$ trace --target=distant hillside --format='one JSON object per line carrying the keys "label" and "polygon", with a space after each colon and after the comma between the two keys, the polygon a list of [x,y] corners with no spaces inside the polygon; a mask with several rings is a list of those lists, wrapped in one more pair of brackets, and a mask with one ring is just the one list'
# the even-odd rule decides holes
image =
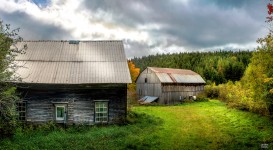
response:
{"label": "distant hillside", "polygon": [[234,81],[238,81],[242,76],[246,68],[249,63],[252,56],[252,52],[248,51],[241,51],[237,52],[229,51],[218,51],[216,52],[199,52],[187,53],[165,54],[161,54],[145,56],[140,58],[135,57],[131,60],[137,68],[138,66],[142,72],[146,67],[158,67],[171,68],[190,69],[200,74],[209,83],[214,82],[217,84],[224,83],[229,80]]}

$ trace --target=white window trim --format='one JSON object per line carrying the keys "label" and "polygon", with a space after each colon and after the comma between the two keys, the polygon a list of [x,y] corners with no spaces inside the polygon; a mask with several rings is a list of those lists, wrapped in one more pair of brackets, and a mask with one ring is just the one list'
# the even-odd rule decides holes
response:
{"label": "white window trim", "polygon": [[[57,105],[55,106],[55,110],[56,120],[59,121],[64,121],[66,117],[65,115],[67,114],[65,112],[66,110],[64,105]],[[63,108],[64,110],[64,116],[62,117],[57,117],[57,108]]]}
{"label": "white window trim", "polygon": [[[96,100],[95,102],[95,106],[94,119],[95,123],[107,123],[109,120],[109,101],[107,100]],[[96,112],[96,103],[100,103],[98,102],[103,102],[107,103],[107,111],[105,112]],[[98,113],[106,113],[107,116],[107,120],[105,121],[97,121],[96,113],[97,114]]]}

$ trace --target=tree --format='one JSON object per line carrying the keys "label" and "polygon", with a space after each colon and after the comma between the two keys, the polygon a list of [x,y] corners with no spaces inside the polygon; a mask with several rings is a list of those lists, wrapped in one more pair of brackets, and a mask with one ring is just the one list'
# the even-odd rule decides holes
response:
{"label": "tree", "polygon": [[129,104],[135,103],[136,101],[136,80],[140,72],[140,69],[135,67],[135,65],[132,61],[128,60],[128,64],[129,70],[131,75],[132,83],[128,85],[128,97],[129,95],[128,100]]}
{"label": "tree", "polygon": [[140,73],[140,69],[135,67],[135,64],[131,61],[129,59],[128,64],[131,76],[132,82],[133,83],[129,85],[129,88],[130,90],[135,89],[136,81],[137,78]]}
{"label": "tree", "polygon": [[[253,53],[250,64],[248,66],[241,81],[241,83],[243,86],[244,93],[248,93],[247,95],[241,96],[241,101],[238,95],[238,102],[242,101],[249,110],[273,117],[273,58],[272,60],[273,52],[273,31],[270,26],[268,35],[266,37],[258,39],[257,42],[261,45],[257,49],[257,51]],[[267,5],[268,11],[268,16],[266,22],[270,24],[273,20],[273,6],[271,2]],[[234,88],[234,91],[239,89]]]}
{"label": "tree", "polygon": [[17,80],[21,77],[19,77],[14,74],[15,70],[19,67],[14,61],[15,60],[15,56],[19,54],[19,53],[23,53],[26,48],[26,46],[22,49],[18,49],[15,45],[18,41],[22,41],[22,37],[18,36],[19,28],[11,30],[9,24],[5,24],[0,19],[0,132],[1,132],[0,136],[12,135],[13,132],[17,122],[16,120],[17,116],[16,109],[16,103],[18,99],[16,95],[16,87],[12,84],[11,80]]}

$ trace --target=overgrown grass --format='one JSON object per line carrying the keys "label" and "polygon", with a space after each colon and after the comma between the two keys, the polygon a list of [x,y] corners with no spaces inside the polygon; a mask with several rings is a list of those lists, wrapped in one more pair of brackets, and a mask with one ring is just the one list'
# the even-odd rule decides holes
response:
{"label": "overgrown grass", "polygon": [[10,139],[5,139],[0,142],[0,149],[89,149],[259,149],[263,143],[269,144],[269,149],[273,149],[273,121],[255,114],[234,109],[230,109],[226,108],[225,104],[215,100],[211,101],[185,104],[174,106],[143,106],[133,107],[128,119],[129,124],[124,126],[92,127],[86,127],[82,126],[65,129],[55,128],[50,127],[46,129],[40,129],[24,131],[19,130],[14,138]]}
{"label": "overgrown grass", "polygon": [[224,103],[214,100],[209,101],[211,102],[202,102],[169,107],[164,106],[158,107],[138,107],[134,108],[134,111],[147,113],[161,118],[164,120],[163,129],[158,131],[163,149],[179,149],[183,148],[190,149],[259,149],[262,143],[269,144],[269,148],[273,149],[273,122],[266,117],[262,117],[256,114],[233,109],[227,109]]}

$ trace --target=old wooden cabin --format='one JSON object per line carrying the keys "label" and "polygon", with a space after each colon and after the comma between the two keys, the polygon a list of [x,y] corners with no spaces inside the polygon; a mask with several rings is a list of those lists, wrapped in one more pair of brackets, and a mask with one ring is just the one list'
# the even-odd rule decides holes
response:
{"label": "old wooden cabin", "polygon": [[22,66],[15,72],[22,77],[22,81],[16,81],[19,91],[21,92],[22,100],[18,105],[19,119],[31,123],[45,123],[51,121],[59,123],[74,124],[114,123],[124,119],[126,115],[127,101],[127,83],[131,83],[130,75],[122,41],[25,41],[17,43],[18,49],[27,43],[26,54],[18,55],[15,62]]}
{"label": "old wooden cabin", "polygon": [[[139,99],[144,97],[148,97],[149,101],[155,100],[159,103],[164,104],[172,104],[181,103],[184,99],[188,99],[194,97],[199,93],[204,90],[205,81],[203,79],[200,75],[190,70],[181,69],[161,68],[152,67],[148,67],[143,71],[142,71],[138,78],[136,82],[137,88],[137,95]],[[150,95],[153,98],[149,98]]]}

